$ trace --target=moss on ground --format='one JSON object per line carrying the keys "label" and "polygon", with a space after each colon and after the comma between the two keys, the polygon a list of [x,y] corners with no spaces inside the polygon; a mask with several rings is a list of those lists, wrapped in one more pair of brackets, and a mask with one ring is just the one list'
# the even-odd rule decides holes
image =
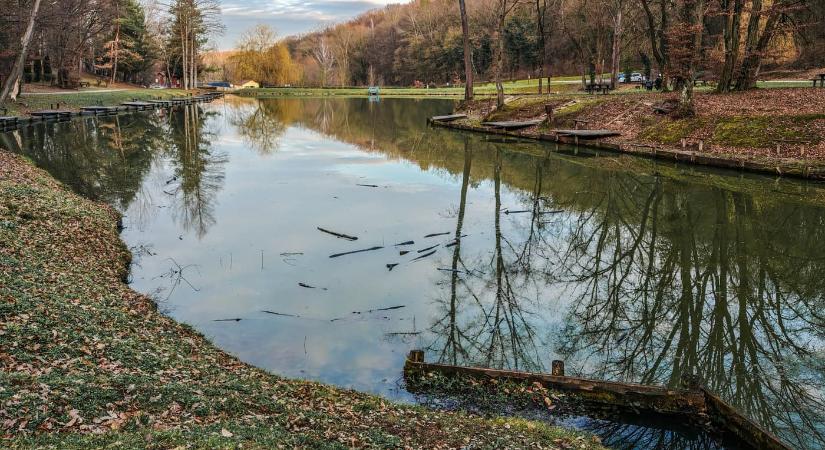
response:
{"label": "moss on ground", "polygon": [[268,448],[279,447],[344,448],[349,447],[472,448],[599,448],[593,439],[571,431],[513,418],[484,419],[463,413],[437,412],[421,407],[397,405],[377,397],[316,383],[284,379],[247,365],[213,347],[203,336],[159,313],[151,300],[130,290],[122,281],[130,255],[116,232],[117,214],[110,208],[72,194],[45,173],[19,157],[0,151],[0,386],[0,420],[5,448],[173,448],[181,445],[202,448]]}
{"label": "moss on ground", "polygon": [[640,134],[640,138],[650,141],[666,144],[677,144],[684,138],[688,138],[694,133],[704,127],[706,123],[705,119],[695,118],[673,120],[665,119],[647,124]]}

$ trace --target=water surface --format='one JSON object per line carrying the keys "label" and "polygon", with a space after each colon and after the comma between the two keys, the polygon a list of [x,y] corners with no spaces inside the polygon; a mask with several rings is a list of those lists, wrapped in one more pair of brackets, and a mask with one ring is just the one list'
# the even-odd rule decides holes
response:
{"label": "water surface", "polygon": [[[153,296],[172,317],[191,325],[240,359],[285,376],[318,380],[407,401],[416,400],[398,383],[405,356],[413,348],[426,348],[428,361],[548,372],[551,359],[564,359],[568,372],[589,377],[676,386],[685,375],[697,374],[708,387],[796,447],[825,447],[825,360],[825,189],[818,184],[707,170],[544,144],[502,140],[425,127],[425,117],[452,111],[451,100],[288,99],[258,100],[229,98],[212,104],[165,111],[42,125],[0,136],[0,145],[22,152],[82,194],[112,203],[125,213],[123,238],[136,256],[130,281],[135,289]],[[714,447],[707,437],[686,432],[569,418],[568,423],[595,430],[611,444],[621,447]],[[319,231],[319,227],[359,238],[351,242]],[[330,255],[381,247],[336,257]]]}

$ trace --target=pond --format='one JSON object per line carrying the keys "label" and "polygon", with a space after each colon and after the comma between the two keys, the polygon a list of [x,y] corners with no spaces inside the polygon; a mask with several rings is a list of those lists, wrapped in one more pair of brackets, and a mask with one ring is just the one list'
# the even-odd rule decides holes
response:
{"label": "pond", "polygon": [[[249,99],[230,97],[210,104],[156,112],[39,125],[0,136],[0,145],[25,154],[82,195],[112,203],[125,214],[123,238],[134,254],[131,285],[156,299],[164,312],[204,333],[218,346],[247,362],[281,375],[322,381],[403,401],[418,401],[399,381],[405,357],[410,349],[425,349],[429,361],[548,372],[551,359],[565,360],[568,373],[595,378],[677,386],[684,375],[697,374],[705,385],[795,447],[825,448],[825,185],[702,169],[612,154],[427,128],[426,117],[451,112],[453,101],[401,99]],[[715,447],[708,437],[678,430],[576,418],[559,418],[562,422],[593,430],[615,447]],[[319,229],[357,238],[353,241]]]}

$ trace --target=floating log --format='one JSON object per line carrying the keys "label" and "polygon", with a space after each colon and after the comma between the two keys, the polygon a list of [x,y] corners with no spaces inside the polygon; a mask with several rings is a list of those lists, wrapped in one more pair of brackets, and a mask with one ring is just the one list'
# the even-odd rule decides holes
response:
{"label": "floating log", "polygon": [[450,115],[433,116],[430,120],[432,121],[449,122],[461,119],[467,118],[467,114],[454,114]]}
{"label": "floating log", "polygon": [[339,238],[347,240],[352,241],[358,240],[358,237],[348,235],[341,233],[336,232],[319,227],[317,227],[318,230],[325,233],[335,236]]}
{"label": "floating log", "polygon": [[434,233],[425,235],[424,238],[428,238],[435,237],[439,236],[448,235],[451,233],[449,232],[445,232],[441,233]]}
{"label": "floating log", "polygon": [[523,121],[503,121],[487,122],[483,122],[482,125],[495,128],[508,129],[515,129],[524,128],[532,126],[537,125],[543,122],[543,119],[533,119],[535,120]]}
{"label": "floating log", "polygon": [[425,362],[423,350],[414,350],[409,353],[404,368],[404,378],[434,372],[447,376],[459,375],[479,379],[494,379],[528,383],[537,383],[549,389],[573,394],[586,401],[586,406],[602,407],[607,406],[616,409],[625,409],[630,413],[642,412],[693,419],[698,423],[703,423],[706,417],[720,430],[755,448],[777,450],[791,449],[774,435],[704,388],[694,389],[674,389],[658,386],[597,380],[564,376],[564,362],[556,360],[552,364],[553,375],[549,374],[451,365]]}
{"label": "floating log", "polygon": [[423,253],[434,249],[440,245],[438,244],[431,246],[417,251],[417,253]]}
{"label": "floating log", "polygon": [[342,256],[371,251],[382,249],[383,247],[379,246],[375,246],[370,248],[352,251],[334,254],[329,256],[329,258],[336,258]]}
{"label": "floating log", "polygon": [[577,137],[585,139],[591,139],[615,136],[619,136],[622,134],[620,132],[609,130],[551,130],[556,134],[564,136],[570,136]]}
{"label": "floating log", "polygon": [[436,250],[433,250],[429,252],[415,258],[411,261],[415,261],[423,259],[428,257],[436,253]]}

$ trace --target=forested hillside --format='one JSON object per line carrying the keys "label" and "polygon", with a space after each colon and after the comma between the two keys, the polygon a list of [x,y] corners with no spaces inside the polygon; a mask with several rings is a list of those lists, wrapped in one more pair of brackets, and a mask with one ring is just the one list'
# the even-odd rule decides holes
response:
{"label": "forested hillside", "polygon": [[[762,71],[825,66],[825,2],[812,0],[706,0],[700,1],[638,0],[466,0],[474,73],[482,80],[493,80],[498,36],[502,36],[502,77],[507,78],[537,78],[544,60],[544,74],[575,75],[610,72],[615,53],[619,70],[665,72],[679,61],[679,54],[668,54],[668,46],[677,47],[686,37],[682,31],[691,29],[681,15],[686,10],[697,12],[702,27],[698,71],[718,77],[724,68],[725,54],[734,55],[734,69],[738,69],[748,58]],[[292,56],[301,69],[300,83],[319,86],[378,84],[399,85],[460,83],[463,79],[462,30],[458,0],[417,0],[407,4],[390,6],[364,14],[351,21],[287,40]]]}

